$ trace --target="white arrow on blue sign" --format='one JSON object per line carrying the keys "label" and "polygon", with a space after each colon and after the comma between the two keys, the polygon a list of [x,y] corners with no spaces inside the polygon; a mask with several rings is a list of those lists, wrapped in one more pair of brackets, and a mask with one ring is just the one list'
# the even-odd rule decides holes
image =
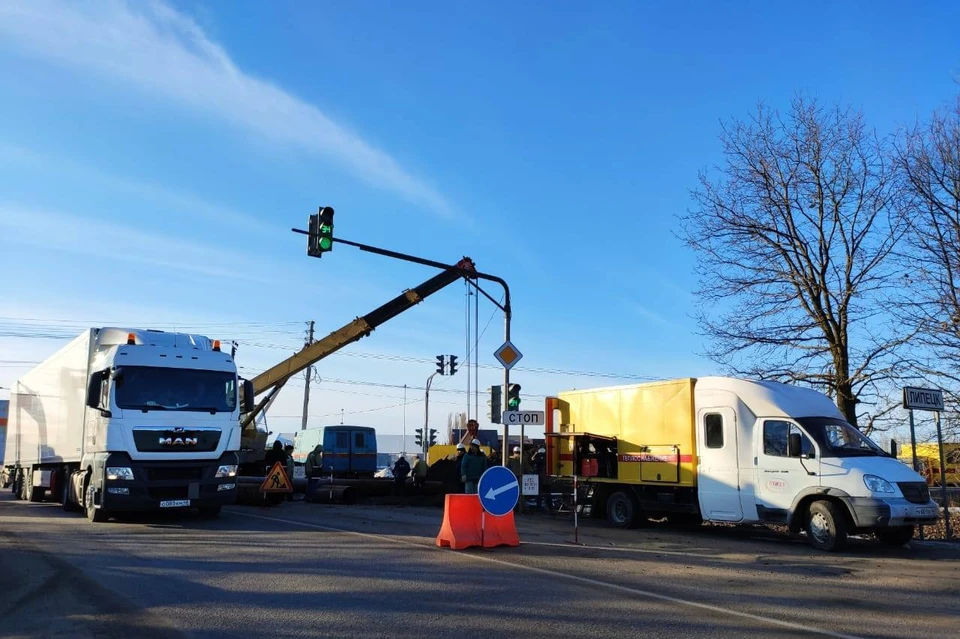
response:
{"label": "white arrow on blue sign", "polygon": [[511,470],[503,466],[492,466],[485,471],[478,482],[478,493],[482,506],[486,512],[493,516],[503,516],[512,511],[518,502],[520,490],[518,480]]}

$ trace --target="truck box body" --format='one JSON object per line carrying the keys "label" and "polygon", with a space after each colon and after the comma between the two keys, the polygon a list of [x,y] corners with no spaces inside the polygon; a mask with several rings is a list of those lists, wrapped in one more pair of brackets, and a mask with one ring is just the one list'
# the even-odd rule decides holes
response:
{"label": "truck box body", "polygon": [[876,445],[845,420],[831,399],[817,391],[781,383],[716,377],[703,377],[570,392],[547,398],[547,472],[560,480],[577,477],[586,483],[594,512],[604,512],[614,525],[630,526],[645,518],[671,517],[724,522],[786,524],[796,531],[806,528],[815,545],[827,550],[842,546],[848,531],[874,532],[884,543],[905,543],[912,535],[913,525],[935,523],[939,515],[922,477]]}
{"label": "truck box body", "polygon": [[6,448],[4,463],[17,469],[16,490],[23,499],[40,500],[46,494],[66,505],[83,507],[91,518],[99,521],[112,512],[161,508],[196,507],[213,511],[234,500],[239,442],[239,399],[236,366],[231,356],[219,350],[219,343],[202,336],[140,329],[90,328],[15,382],[12,389],[9,423],[11,445]]}
{"label": "truck box body", "polygon": [[[562,393],[558,396],[565,406],[560,432],[588,432],[593,435],[616,439],[616,456],[611,458],[606,473],[592,472],[584,473],[584,468],[577,469],[578,475],[595,477],[597,481],[627,481],[633,483],[654,483],[690,487],[696,484],[696,450],[694,438],[694,379],[683,379],[674,381]],[[560,475],[573,475],[573,438],[565,438],[560,456]]]}
{"label": "truck box body", "polygon": [[8,431],[11,444],[5,451],[4,465],[16,465],[26,466],[50,463],[79,463],[82,455],[86,405],[87,379],[91,354],[92,330],[87,330],[49,358],[20,377],[11,389],[8,422]]}

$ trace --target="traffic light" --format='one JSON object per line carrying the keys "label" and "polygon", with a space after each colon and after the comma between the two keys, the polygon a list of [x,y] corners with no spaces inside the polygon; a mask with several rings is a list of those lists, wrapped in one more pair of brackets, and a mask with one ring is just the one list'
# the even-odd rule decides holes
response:
{"label": "traffic light", "polygon": [[423,428],[415,429],[415,443],[418,447],[422,448],[423,444]]}
{"label": "traffic light", "polygon": [[435,429],[430,429],[429,432],[429,445],[432,446],[436,445],[437,442],[436,438],[437,430]]}
{"label": "traffic light", "polygon": [[519,395],[521,388],[520,384],[511,384],[508,393],[508,400],[507,402],[508,410],[519,410],[519,406],[521,401]]}
{"label": "traffic light", "polygon": [[321,253],[331,251],[333,247],[333,225],[334,209],[331,207],[321,207],[319,213],[319,229],[318,248]]}
{"label": "traffic light", "polygon": [[445,356],[441,355],[436,356],[437,364],[436,362],[437,368],[437,374],[443,375],[445,374],[444,370],[445,366]]}
{"label": "traffic light", "polygon": [[490,407],[490,412],[488,416],[492,423],[501,423],[501,419],[502,409],[501,405],[502,387],[498,385],[496,386],[492,386],[488,389],[490,392],[490,398],[487,403]]}
{"label": "traffic light", "polygon": [[449,374],[453,376],[456,372],[457,355],[448,355],[449,367]]}
{"label": "traffic light", "polygon": [[319,227],[320,225],[319,214],[313,214],[309,216],[308,223],[307,252],[308,256],[315,257],[321,257],[322,253],[319,249]]}

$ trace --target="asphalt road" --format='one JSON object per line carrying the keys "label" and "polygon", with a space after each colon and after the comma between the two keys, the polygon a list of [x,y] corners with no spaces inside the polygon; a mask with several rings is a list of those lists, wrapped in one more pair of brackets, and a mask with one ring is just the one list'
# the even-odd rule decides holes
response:
{"label": "asphalt road", "polygon": [[826,555],[780,535],[732,528],[708,528],[686,533],[657,526],[621,532],[588,521],[580,531],[581,546],[573,545],[569,521],[527,516],[519,524],[521,547],[457,551],[434,547],[442,513],[434,509],[315,505],[289,502],[274,508],[232,507],[213,522],[188,515],[153,516],[122,523],[93,524],[54,505],[16,502],[5,492],[0,500],[0,637],[391,637],[623,638],[628,637],[876,637],[932,639],[960,637],[960,550],[939,542],[913,543],[910,548],[890,549],[871,542],[856,542],[842,555]]}

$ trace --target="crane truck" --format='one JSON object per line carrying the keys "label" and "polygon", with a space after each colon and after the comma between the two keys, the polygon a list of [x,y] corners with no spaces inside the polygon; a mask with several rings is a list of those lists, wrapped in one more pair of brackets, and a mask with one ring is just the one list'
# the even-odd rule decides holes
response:
{"label": "crane truck", "polygon": [[369,313],[354,320],[304,348],[253,378],[250,385],[251,391],[255,396],[263,396],[252,408],[242,416],[241,427],[240,474],[244,476],[262,476],[268,432],[257,425],[257,418],[274,400],[287,381],[310,366],[368,335],[379,326],[413,307],[431,295],[475,271],[475,264],[470,258],[464,257],[451,268],[446,269],[413,289],[409,289]]}
{"label": "crane truck", "polygon": [[652,517],[697,524],[701,521],[785,525],[792,532],[806,531],[809,543],[822,551],[842,550],[850,534],[873,533],[883,544],[904,545],[913,537],[915,526],[937,523],[938,509],[922,476],[896,458],[896,444],[889,454],[846,421],[830,398],[814,390],[774,382],[715,377],[703,377],[567,392],[546,399],[547,472],[562,484],[575,481],[592,513],[619,527],[636,527]]}

